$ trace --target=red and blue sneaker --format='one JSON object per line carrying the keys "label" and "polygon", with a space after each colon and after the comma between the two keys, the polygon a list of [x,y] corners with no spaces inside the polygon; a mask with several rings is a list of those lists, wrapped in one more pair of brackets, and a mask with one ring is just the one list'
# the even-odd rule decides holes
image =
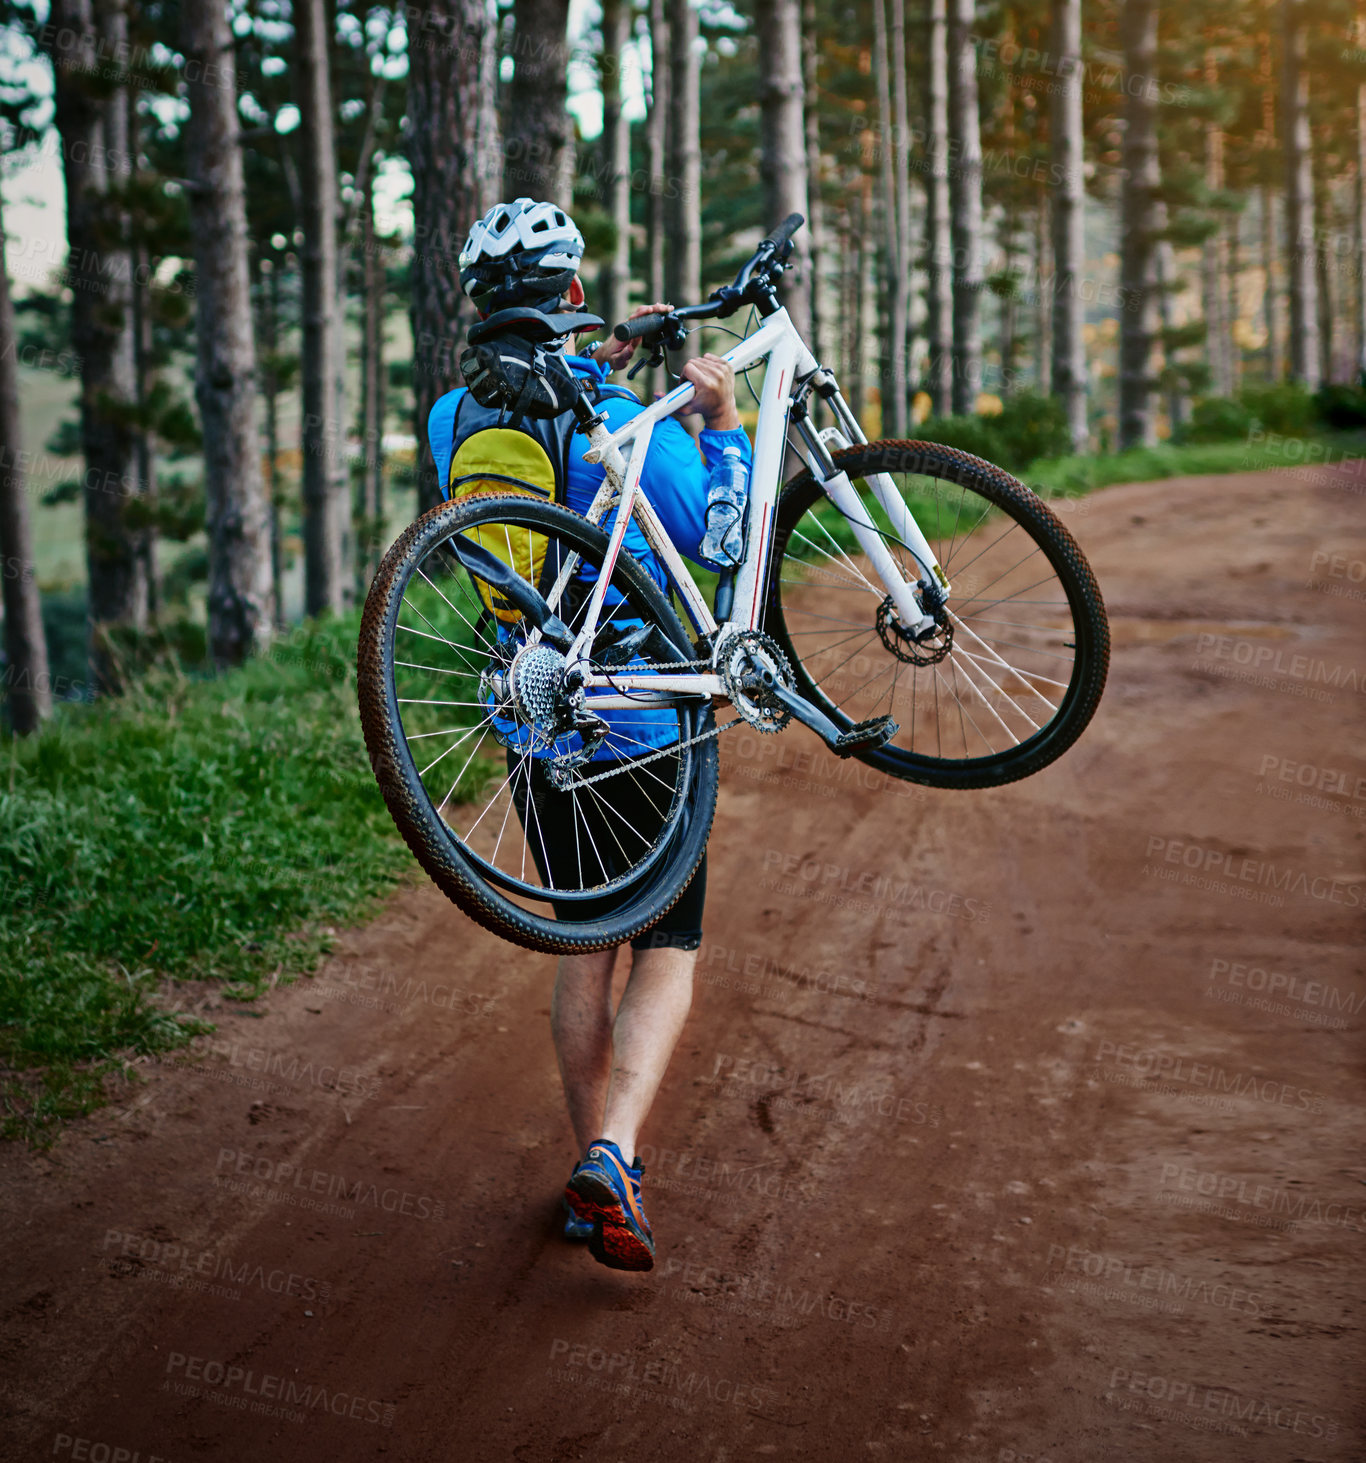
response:
{"label": "red and blue sneaker", "polygon": [[594,1229],[593,1220],[581,1216],[577,1207],[578,1201],[573,1199],[567,1188],[561,1200],[561,1209],[564,1215],[563,1230],[563,1237],[570,1242],[586,1243],[590,1240]]}
{"label": "red and blue sneaker", "polygon": [[593,1227],[588,1242],[593,1258],[610,1268],[631,1271],[648,1271],[653,1267],[655,1248],[652,1232],[641,1205],[641,1178],[643,1170],[638,1157],[634,1165],[629,1167],[617,1145],[601,1139],[590,1146],[582,1162],[575,1169],[566,1188],[566,1200],[579,1218],[591,1221]]}

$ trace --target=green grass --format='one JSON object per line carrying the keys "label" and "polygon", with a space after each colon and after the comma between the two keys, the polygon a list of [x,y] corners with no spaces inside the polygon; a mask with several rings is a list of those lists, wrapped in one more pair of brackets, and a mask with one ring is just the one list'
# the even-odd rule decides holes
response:
{"label": "green grass", "polygon": [[1208,475],[1305,465],[1307,458],[1307,449],[1321,447],[1334,461],[1342,457],[1366,457],[1366,431],[1324,431],[1305,438],[1273,438],[1267,443],[1249,445],[1246,440],[1223,442],[1179,444],[1164,443],[1152,448],[1138,448],[1110,455],[1089,455],[1037,460],[1018,476],[1043,497],[1076,496],[1105,486],[1180,476]]}
{"label": "green grass", "polygon": [[130,1056],[180,1045],[204,1028],[170,1013],[161,994],[167,979],[219,980],[233,999],[250,1000],[272,982],[310,970],[329,943],[328,927],[356,921],[413,869],[370,772],[356,712],[354,652],[358,615],[298,629],[267,656],[214,679],[188,679],[175,667],[154,673],[120,702],[63,706],[53,724],[36,738],[0,746],[0,956],[0,1134],[49,1142],[62,1118],[96,1107]]}

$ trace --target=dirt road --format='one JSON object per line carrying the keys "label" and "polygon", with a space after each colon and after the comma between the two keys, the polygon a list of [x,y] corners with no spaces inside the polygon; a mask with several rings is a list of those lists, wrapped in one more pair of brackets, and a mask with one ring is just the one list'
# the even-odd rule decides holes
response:
{"label": "dirt road", "polygon": [[1117,645],[1107,698],[1084,740],[1052,769],[1003,791],[962,794],[855,781],[803,731],[731,742],[712,849],[711,905],[693,1016],[646,1134],[646,1196],[660,1246],[652,1275],[614,1275],[552,1235],[552,1202],[574,1159],[546,1023],[551,961],[496,942],[425,887],[400,896],[371,927],[345,935],[321,974],[246,1012],[213,999],[214,1049],[155,1069],[117,1105],[71,1128],[51,1155],[0,1155],[4,1234],[0,1376],[5,1460],[550,1460],[947,1459],[979,1463],[1366,1459],[1361,1302],[1366,1216],[1359,1047],[1365,864],[1366,474],[1325,470],[1139,484],[1085,499],[1068,514],[1106,592]]}

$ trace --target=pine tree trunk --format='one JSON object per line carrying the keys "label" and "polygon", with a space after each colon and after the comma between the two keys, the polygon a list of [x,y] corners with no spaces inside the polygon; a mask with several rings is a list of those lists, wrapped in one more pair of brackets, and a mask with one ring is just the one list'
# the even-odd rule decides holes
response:
{"label": "pine tree trunk", "polygon": [[30,503],[23,461],[15,321],[6,264],[3,202],[0,198],[0,589],[3,593],[5,669],[4,684],[12,729],[18,735],[30,735],[52,711],[52,688],[35,565]]}
{"label": "pine tree trunk", "polygon": [[[646,202],[647,244],[647,279],[646,298],[649,303],[668,302],[667,239],[671,216],[670,204],[667,196],[670,159],[668,144],[670,117],[669,92],[671,69],[670,31],[666,0],[648,0],[649,30],[651,48],[650,95],[646,126],[646,143],[649,190]],[[661,372],[648,367],[642,383],[648,401],[650,392],[663,389],[668,379]]]}
{"label": "pine tree trunk", "polygon": [[893,179],[900,253],[900,274],[903,296],[900,354],[904,379],[901,393],[909,426],[910,385],[909,374],[914,332],[911,325],[912,265],[910,185],[910,145],[906,36],[906,6],[903,0],[891,0],[889,19],[890,62],[892,81],[892,146]]}
{"label": "pine tree trunk", "polygon": [[[133,274],[131,285],[131,303],[134,349],[134,372],[135,394],[140,414],[147,403],[153,384],[153,335],[150,305],[151,266],[145,246],[135,243],[131,255]],[[135,453],[138,479],[150,516],[154,515],[158,496],[154,430],[141,418],[135,434]],[[149,615],[155,618],[160,606],[160,588],[157,564],[157,536],[155,526],[149,526],[143,537],[142,546],[148,590]]]}
{"label": "pine tree trunk", "polygon": [[621,80],[624,54],[630,39],[631,12],[628,0],[603,0],[603,53],[599,62],[603,102],[603,124],[600,142],[600,171],[604,212],[612,222],[614,237],[613,249],[605,257],[600,270],[598,309],[609,327],[626,319],[629,307],[630,260],[629,171],[630,128],[622,103]]}
{"label": "pine tree trunk", "polygon": [[1174,328],[1173,299],[1176,274],[1174,252],[1170,241],[1163,239],[1158,243],[1156,264],[1158,313],[1163,338],[1162,355],[1167,391],[1167,405],[1170,428],[1174,432],[1184,424],[1188,416],[1188,400],[1183,381],[1178,374],[1174,349],[1167,346],[1165,342]]}
{"label": "pine tree trunk", "polygon": [[1047,203],[1041,199],[1035,211],[1034,248],[1034,318],[1036,390],[1043,395],[1050,394],[1052,387],[1052,303],[1056,297],[1055,273],[1051,257]]}
{"label": "pine tree trunk", "polygon": [[1242,387],[1243,367],[1243,348],[1237,337],[1241,318],[1241,298],[1240,283],[1244,265],[1242,243],[1242,212],[1235,212],[1228,224],[1228,247],[1224,315],[1228,328],[1228,346],[1227,355],[1230,384],[1230,395],[1236,396]]}
{"label": "pine tree trunk", "polygon": [[343,438],[336,387],[342,352],[342,321],[338,288],[337,179],[325,0],[296,0],[295,13],[301,156],[300,162],[303,242],[301,254],[302,296],[302,484],[305,573],[304,613],[308,615],[341,611],[349,596],[345,551],[349,513]]}
{"label": "pine tree trunk", "polygon": [[272,612],[275,627],[282,631],[286,625],[283,579],[283,549],[280,516],[284,507],[279,465],[278,399],[280,388],[276,372],[280,290],[279,281],[280,261],[258,260],[258,270],[262,276],[258,337],[263,361],[262,388],[265,404],[266,487],[269,508]]}
{"label": "pine tree trunk", "polygon": [[1264,280],[1263,307],[1266,336],[1266,378],[1269,383],[1281,379],[1282,352],[1278,337],[1275,276],[1276,242],[1274,196],[1270,186],[1263,185],[1260,190],[1261,213],[1260,226],[1261,265]]}
{"label": "pine tree trunk", "polygon": [[182,0],[182,49],[186,57],[190,113],[185,132],[191,226],[196,266],[196,399],[202,423],[209,554],[208,645],[216,664],[238,664],[269,639],[271,627],[270,541],[269,512],[260,470],[260,444],[255,415],[255,356],[250,297],[245,193],[235,87],[219,78],[233,76],[234,51],[226,11],[216,0]]}
{"label": "pine tree trunk", "polygon": [[526,195],[538,201],[549,200],[567,209],[571,203],[574,166],[573,131],[566,106],[569,51],[567,40],[569,0],[514,0],[513,76],[506,92],[503,122],[505,153],[503,190],[507,200]]}
{"label": "pine tree trunk", "polygon": [[[1366,80],[1358,84],[1356,104],[1356,156],[1353,216],[1356,266],[1355,361],[1358,383],[1366,386]],[[1366,41],[1366,21],[1359,24],[1358,35]]]}
{"label": "pine tree trunk", "polygon": [[[668,154],[668,250],[666,254],[665,300],[675,306],[698,303],[701,293],[701,195],[699,61],[696,51],[698,16],[692,0],[668,0],[670,56]],[[670,357],[675,364],[699,353],[698,336],[694,331],[686,347]]]}
{"label": "pine tree trunk", "polygon": [[1316,181],[1314,196],[1314,235],[1313,250],[1318,308],[1319,360],[1319,378],[1321,383],[1331,383],[1334,379],[1334,322],[1336,302],[1331,265],[1325,243],[1330,234],[1336,237],[1331,218],[1332,203],[1326,181],[1319,177]]}
{"label": "pine tree trunk", "polygon": [[[802,0],[756,0],[756,27],[760,72],[760,169],[765,227],[770,229],[792,213],[809,214],[804,117],[805,101],[800,21]],[[809,294],[809,236],[804,228],[794,236],[791,258],[792,267],[780,286],[779,296],[797,330],[806,338],[810,327]]]}
{"label": "pine tree trunk", "polygon": [[409,121],[408,158],[413,177],[414,252],[410,291],[410,313],[413,341],[414,432],[418,442],[418,507],[423,511],[443,499],[426,435],[428,414],[437,398],[460,383],[457,362],[465,331],[476,316],[459,286],[458,255],[479,205],[479,142],[472,123],[479,116],[481,63],[484,31],[489,22],[483,0],[435,0],[423,10],[443,40],[441,48],[410,48],[407,111]]}
{"label": "pine tree trunk", "polygon": [[947,414],[952,408],[953,294],[953,248],[951,231],[948,72],[947,0],[929,0],[927,51],[927,115],[928,145],[926,283],[928,358],[925,385],[936,414]]}
{"label": "pine tree trunk", "polygon": [[[1156,122],[1156,88],[1137,86],[1128,89],[1122,157],[1121,233],[1118,447],[1156,444],[1156,382],[1154,358],[1157,344],[1159,295],[1156,279],[1157,245],[1161,224],[1160,179]],[[1157,0],[1126,0],[1121,22],[1126,75],[1153,78],[1157,56]]]}
{"label": "pine tree trunk", "polygon": [[949,0],[949,105],[953,163],[950,173],[951,228],[953,251],[953,413],[974,413],[982,378],[981,298],[983,289],[983,256],[982,161],[974,33],[976,0]]}
{"label": "pine tree trunk", "polygon": [[903,439],[907,434],[907,408],[908,400],[905,343],[908,302],[907,275],[904,259],[904,235],[900,229],[894,155],[897,149],[892,106],[888,32],[884,0],[873,0],[874,39],[873,62],[878,108],[879,215],[882,226],[882,255],[886,284],[886,303],[881,381],[882,411],[882,435]]}
{"label": "pine tree trunk", "polygon": [[[1205,327],[1206,355],[1211,374],[1211,392],[1218,397],[1232,396],[1231,323],[1226,312],[1227,235],[1222,210],[1216,215],[1218,222],[1216,230],[1205,239],[1202,249],[1202,304]],[[1224,188],[1224,136],[1222,127],[1215,121],[1205,124],[1205,186],[1214,194]],[[1217,89],[1219,78],[1216,58],[1212,49],[1206,51],[1205,80],[1212,91]]]}
{"label": "pine tree trunk", "polygon": [[[109,190],[123,181],[109,172],[106,159],[126,160],[126,140],[118,92],[103,98],[93,90],[90,78],[99,71],[91,0],[54,0],[44,34],[52,37],[55,121],[61,140],[66,199],[72,345],[81,362],[80,419],[85,472],[84,488],[91,681],[98,694],[119,691],[123,679],[109,633],[113,628],[145,629],[148,617],[145,531],[128,526],[129,509],[138,494],[136,444],[128,416],[135,394],[130,288],[131,268],[127,249],[109,241],[123,236],[119,209],[110,207]],[[126,16],[114,10],[104,13],[98,38],[103,54],[126,43]]]}
{"label": "pine tree trunk", "polygon": [[1088,374],[1083,331],[1085,315],[1082,288],[1085,259],[1081,0],[1058,0],[1054,10],[1054,50],[1059,74],[1053,84],[1051,147],[1056,185],[1053,192],[1052,364],[1051,381],[1053,392],[1061,399],[1073,452],[1083,452],[1088,444],[1087,399]]}
{"label": "pine tree trunk", "polygon": [[822,321],[821,278],[822,250],[824,246],[824,210],[821,192],[821,158],[817,80],[819,59],[817,40],[817,14],[815,0],[802,0],[802,35],[805,118],[804,122],[808,197],[806,234],[810,261],[808,285],[810,326],[808,340],[814,355],[820,360]]}
{"label": "pine tree trunk", "polygon": [[1320,349],[1313,221],[1313,174],[1308,100],[1309,86],[1305,63],[1307,40],[1304,24],[1304,0],[1282,0],[1283,40],[1283,129],[1286,166],[1286,244],[1289,252],[1290,376],[1312,391],[1320,385]]}
{"label": "pine tree trunk", "polygon": [[366,171],[361,204],[362,250],[361,417],[360,421],[362,454],[360,491],[358,495],[359,521],[357,559],[359,597],[364,597],[377,566],[383,546],[378,501],[383,464],[381,398],[381,382],[383,370],[383,314],[384,270],[379,256],[374,224],[373,168]]}
{"label": "pine tree trunk", "polygon": [[[499,74],[499,65],[502,53],[498,26],[489,23],[484,29],[480,42],[479,115],[477,152],[478,189],[473,214],[481,217],[503,200],[505,148],[500,100],[504,90]],[[512,13],[504,12],[504,18],[509,28],[509,51],[511,47]]]}

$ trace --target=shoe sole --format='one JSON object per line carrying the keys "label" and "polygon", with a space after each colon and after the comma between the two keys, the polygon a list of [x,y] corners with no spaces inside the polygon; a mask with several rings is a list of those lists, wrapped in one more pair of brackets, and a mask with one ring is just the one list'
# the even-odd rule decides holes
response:
{"label": "shoe sole", "polygon": [[572,1177],[567,1189],[573,1196],[579,1215],[593,1222],[593,1233],[588,1241],[590,1252],[598,1262],[609,1268],[639,1272],[653,1269],[654,1250],[625,1218],[621,1200],[610,1184],[589,1174]]}

